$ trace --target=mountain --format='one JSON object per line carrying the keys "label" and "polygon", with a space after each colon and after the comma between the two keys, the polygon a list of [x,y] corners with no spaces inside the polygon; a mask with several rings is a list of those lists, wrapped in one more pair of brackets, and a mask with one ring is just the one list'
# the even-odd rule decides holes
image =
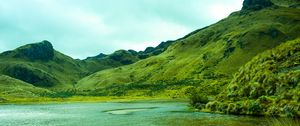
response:
{"label": "mountain", "polygon": [[121,50],[117,51],[110,55],[100,54],[94,57],[89,57],[84,60],[76,60],[57,51],[53,48],[52,44],[48,41],[44,40],[44,41],[36,43],[25,45],[18,48],[14,50],[4,52],[0,54],[0,74],[6,75],[13,78],[23,81],[37,87],[50,88],[60,90],[64,90],[73,88],[77,81],[82,78],[88,75],[101,70],[117,67],[119,66],[131,64],[139,60],[144,59],[153,55],[157,55],[164,51],[171,41],[167,42],[163,42],[156,47],[148,47],[145,51],[137,52],[133,50]]}
{"label": "mountain", "polygon": [[135,52],[137,51],[131,50],[119,50],[109,55],[108,55],[101,53],[99,55],[92,57],[88,57],[87,59],[83,60],[81,64],[88,70],[92,73],[100,71],[106,69],[113,68],[134,63],[140,60],[145,59],[152,56],[158,55],[165,51],[174,41],[167,41],[165,42],[161,42],[158,46],[154,47],[148,47],[143,51]]}
{"label": "mountain", "polygon": [[0,74],[6,75],[23,81],[31,84],[38,87],[51,88],[64,89],[73,88],[73,85],[81,78],[88,75],[101,70],[107,69],[130,64],[142,59],[149,57],[153,55],[157,55],[165,50],[163,49],[168,45],[163,42],[157,47],[148,47],[145,51],[137,52],[133,50],[127,50],[129,51],[121,50],[117,51],[112,54],[108,55],[102,54],[94,57],[90,57],[84,60],[76,60],[57,51],[53,48],[52,44],[48,41],[44,40],[44,41],[36,43],[25,45],[18,48],[14,50],[4,52],[0,54]]}
{"label": "mountain", "polygon": [[[120,50],[108,55],[100,53],[99,55],[82,60],[75,60],[55,50],[50,42],[46,41],[26,45],[0,54],[0,103],[8,98],[21,97],[62,97],[76,95],[103,96],[150,96],[155,97],[166,96],[174,98],[181,97],[190,97],[192,106],[202,111],[235,114],[266,115],[300,117],[299,95],[300,89],[300,57],[300,17],[299,0],[244,0],[243,7],[240,11],[232,13],[226,18],[212,25],[194,31],[178,40],[163,42],[156,47],[148,47],[143,51],[137,52],[133,50]],[[63,92],[57,90],[68,90]]]}
{"label": "mountain", "polygon": [[173,42],[163,53],[137,62],[133,64],[116,68],[100,71],[84,78],[80,80],[76,86],[80,90],[90,91],[94,94],[103,95],[170,95],[176,97],[185,93],[189,86],[200,87],[202,92],[204,92],[208,95],[216,95],[228,84],[233,77],[234,73],[238,72],[239,68],[244,65],[257,55],[265,51],[273,48],[286,41],[295,39],[300,36],[298,32],[300,29],[300,10],[294,7],[280,6],[279,0],[275,3],[268,0],[245,0],[243,10],[232,13],[230,16],[210,26],[197,30],[186,36]]}
{"label": "mountain", "polygon": [[42,41],[42,42],[30,44],[17,48],[17,49],[1,53],[0,56],[0,74],[6,75],[23,81],[31,84],[38,87],[57,88],[72,88],[78,79],[86,75],[87,71],[81,67],[79,63],[75,60],[70,57],[63,54],[53,49],[53,47],[51,43],[47,41]]}

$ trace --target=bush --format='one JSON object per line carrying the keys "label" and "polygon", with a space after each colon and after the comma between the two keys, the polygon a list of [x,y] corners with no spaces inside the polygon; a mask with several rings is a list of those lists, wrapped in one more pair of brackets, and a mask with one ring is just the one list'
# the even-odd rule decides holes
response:
{"label": "bush", "polygon": [[295,111],[296,107],[292,105],[285,105],[283,108],[283,110],[284,114],[288,117],[293,117],[297,116],[297,112],[296,109]]}
{"label": "bush", "polygon": [[3,102],[8,101],[5,99],[0,97],[0,103]]}
{"label": "bush", "polygon": [[231,114],[241,114],[242,109],[242,105],[240,104],[232,103],[231,102],[228,106],[226,113]]}
{"label": "bush", "polygon": [[272,106],[270,107],[269,107],[266,113],[268,115],[274,116],[278,116],[281,112],[279,108],[276,106]]}
{"label": "bush", "polygon": [[250,103],[249,107],[248,112],[254,115],[260,115],[262,111],[262,107],[261,106],[258,102],[254,101],[250,102]]}
{"label": "bush", "polygon": [[190,99],[191,104],[194,105],[198,103],[199,105],[199,103],[202,104],[207,104],[209,101],[208,97],[207,96],[207,95],[200,93],[198,93],[198,92],[194,90],[195,91],[191,92]]}
{"label": "bush", "polygon": [[211,102],[210,102],[206,104],[206,109],[209,109],[211,111],[217,111],[220,103],[215,101]]}

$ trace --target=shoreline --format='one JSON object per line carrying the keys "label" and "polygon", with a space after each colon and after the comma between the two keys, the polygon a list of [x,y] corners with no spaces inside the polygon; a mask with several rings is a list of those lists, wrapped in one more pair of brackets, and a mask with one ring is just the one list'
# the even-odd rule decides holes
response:
{"label": "shoreline", "polygon": [[96,103],[115,102],[140,102],[186,102],[190,101],[186,98],[180,98],[160,97],[136,97],[124,96],[120,97],[114,96],[72,96],[74,97],[62,98],[50,98],[46,97],[28,98],[17,98],[7,97],[5,101],[0,101],[0,105],[22,104],[50,104],[69,103]]}

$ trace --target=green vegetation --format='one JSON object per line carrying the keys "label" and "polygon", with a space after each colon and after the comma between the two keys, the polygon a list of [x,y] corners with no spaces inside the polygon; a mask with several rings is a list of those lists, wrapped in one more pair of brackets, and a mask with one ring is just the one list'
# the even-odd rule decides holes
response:
{"label": "green vegetation", "polygon": [[26,45],[11,51],[0,54],[0,81],[1,87],[0,102],[11,101],[23,101],[17,98],[24,98],[29,101],[52,101],[48,99],[59,101],[63,99],[83,99],[87,97],[122,97],[129,98],[133,97],[146,98],[190,98],[192,106],[202,111],[235,114],[263,115],[296,117],[300,117],[300,89],[299,85],[300,75],[300,33],[300,12],[298,8],[299,2],[295,0],[245,0],[243,9],[212,25],[195,31],[177,40],[164,42],[156,47],[149,47],[144,51],[137,52],[133,50],[119,50],[109,55],[102,54],[82,60],[76,60],[56,51],[48,41]]}
{"label": "green vegetation", "polygon": [[274,118],[268,121],[268,125],[273,126],[299,126],[300,124],[299,120],[297,120],[289,118]]}
{"label": "green vegetation", "polygon": [[27,83],[4,75],[0,75],[0,102],[5,102],[9,98],[13,97],[14,98],[18,97],[21,98],[35,98],[40,97],[44,94],[50,94],[53,92],[46,89],[40,88],[39,88]]}
{"label": "green vegetation", "polygon": [[[277,89],[287,93],[293,96],[285,95],[288,99],[281,100],[264,94],[264,88],[261,84],[256,82],[256,80],[265,81],[269,81],[268,83],[280,82],[284,85],[288,85],[290,79],[295,81],[295,77],[299,76],[298,72],[279,75],[275,74],[277,79],[264,80],[269,75],[262,70],[257,70],[253,68],[247,68],[255,71],[251,73],[257,77],[251,77],[248,73],[242,72],[244,76],[251,81],[249,88],[243,82],[232,84],[235,79],[240,81],[244,78],[237,78],[235,74],[249,62],[253,62],[253,57],[260,54],[267,50],[272,49],[289,40],[293,40],[299,37],[298,31],[300,30],[300,11],[292,7],[280,6],[280,1],[275,2],[274,5],[267,2],[257,1],[241,11],[233,13],[227,18],[213,25],[196,31],[177,41],[173,44],[163,53],[137,62],[133,64],[116,68],[101,71],[84,78],[80,80],[76,86],[80,90],[85,90],[93,92],[98,92],[102,95],[132,95],[124,92],[136,91],[140,95],[150,95],[154,93],[145,93],[142,89],[148,89],[149,84],[156,90],[150,90],[150,92],[166,92],[179,82],[184,82],[174,90],[178,93],[185,93],[186,86],[193,86],[194,90],[190,96],[192,105],[204,111],[217,112],[232,114],[271,115],[299,116],[295,110],[299,101],[294,101],[297,93],[293,89],[298,85],[297,82],[292,82],[294,87],[287,86],[287,87],[282,86]],[[218,94],[225,91],[228,84],[235,89],[240,89],[241,95],[226,93]],[[295,64],[298,59],[289,59],[293,57],[287,57],[287,61]],[[298,69],[297,65],[283,70]],[[185,85],[187,80],[195,83],[191,85]],[[278,106],[267,106],[278,103],[283,103]],[[154,88],[155,87],[164,87],[165,84],[168,88]],[[147,83],[146,87],[138,87]],[[277,80],[281,77],[284,81]],[[210,102],[206,104],[208,98]],[[283,54],[285,54],[281,51],[277,51]],[[235,102],[226,102],[231,100]],[[278,112],[277,109],[283,109]],[[257,4],[260,8],[256,8]],[[294,52],[300,51],[296,49]],[[261,67],[267,68],[265,65]],[[248,94],[244,94],[248,90]],[[296,43],[295,47],[299,46]]]}
{"label": "green vegetation", "polygon": [[0,73],[23,81],[31,84],[38,87],[59,88],[72,88],[78,79],[86,75],[87,71],[81,67],[79,63],[75,60],[69,57],[54,50],[51,44],[47,40],[39,43],[29,44],[21,47],[14,50],[5,52],[0,55]]}
{"label": "green vegetation", "polygon": [[[300,25],[298,21],[300,18],[300,11],[293,8],[279,7],[274,6],[257,11],[251,11],[247,10],[233,13],[227,18],[215,24],[203,29],[194,32],[183,38],[178,40],[168,47],[166,51],[159,55],[150,57],[139,61],[133,64],[116,68],[100,71],[80,80],[76,86],[80,90],[92,90],[97,89],[107,90],[112,90],[112,86],[120,85],[123,86],[129,84],[150,84],[154,85],[167,83],[169,87],[178,82],[188,80],[198,82],[192,86],[201,87],[199,90],[203,90],[208,89],[209,95],[214,95],[219,93],[223,86],[231,80],[234,74],[238,69],[249,61],[258,54],[266,50],[271,49],[288,40],[294,39],[299,36]],[[163,91],[163,89],[157,91]]]}
{"label": "green vegetation", "polygon": [[255,57],[238,71],[228,86],[227,90],[226,90],[218,95],[215,101],[212,101],[207,104],[205,108],[200,108],[208,111],[216,111],[224,113],[237,114],[246,114],[265,115],[278,116],[299,117],[300,115],[300,68],[300,38],[292,41],[287,42],[271,50],[266,51],[263,53]]}
{"label": "green vegetation", "polygon": [[68,90],[74,88],[74,84],[80,79],[88,75],[100,70],[112,68],[120,66],[125,65],[131,64],[143,58],[146,58],[153,55],[157,55],[164,51],[173,41],[163,42],[156,47],[148,47],[145,51],[137,52],[131,50],[127,51],[125,50],[121,50],[117,51],[112,54],[108,55],[102,54],[94,57],[90,57],[84,60],[76,60],[61,53],[53,49],[53,47],[51,43],[45,40],[41,42],[25,45],[14,50],[4,52],[0,54],[0,73],[23,81],[31,84],[35,86],[40,87],[59,89],[63,89]]}

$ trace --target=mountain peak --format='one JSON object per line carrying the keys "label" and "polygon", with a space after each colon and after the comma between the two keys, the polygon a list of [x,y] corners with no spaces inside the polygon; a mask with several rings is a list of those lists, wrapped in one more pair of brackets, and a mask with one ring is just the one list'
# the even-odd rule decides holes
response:
{"label": "mountain peak", "polygon": [[17,50],[19,53],[15,56],[19,57],[23,58],[23,57],[27,58],[31,60],[51,60],[54,56],[54,50],[52,45],[49,41],[45,40],[44,41],[36,43],[26,45],[19,48]]}
{"label": "mountain peak", "polygon": [[243,5],[242,11],[243,10],[259,10],[264,8],[269,7],[273,5],[274,5],[272,1],[271,3],[271,0],[244,0]]}

